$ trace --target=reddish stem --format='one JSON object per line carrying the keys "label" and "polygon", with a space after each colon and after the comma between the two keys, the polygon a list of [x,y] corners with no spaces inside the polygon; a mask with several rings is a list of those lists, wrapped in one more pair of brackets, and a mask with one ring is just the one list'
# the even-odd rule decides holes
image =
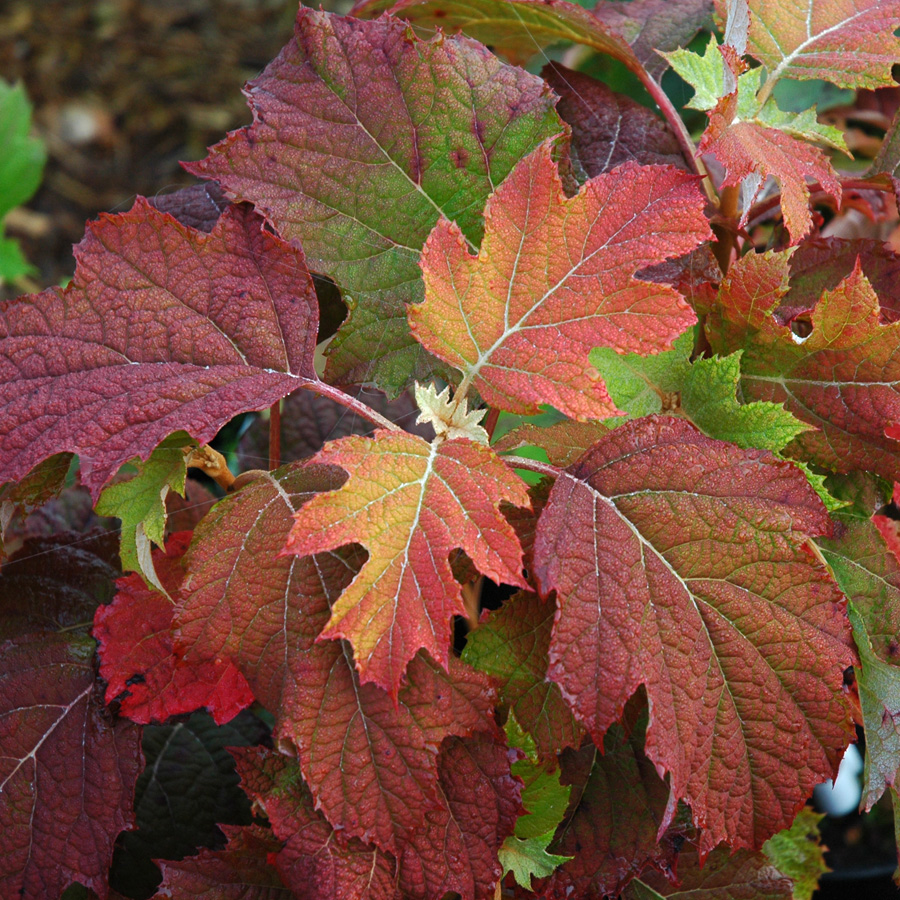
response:
{"label": "reddish stem", "polygon": [[[771,212],[780,206],[781,200],[781,194],[777,193],[752,206],[748,212],[747,219],[747,228],[763,219]],[[891,184],[875,182],[857,178],[840,178],[842,190],[872,190],[887,193],[894,193],[894,189]],[[815,182],[808,185],[810,192],[810,204],[834,196],[823,189],[819,183]]]}
{"label": "reddish stem", "polygon": [[338,388],[319,381],[311,381],[304,386],[304,388],[327,397],[359,414],[364,418],[382,428],[393,431],[402,431],[403,429],[395,423],[389,420],[359,400],[347,394]]}
{"label": "reddish stem", "polygon": [[497,408],[491,408],[485,420],[484,426],[490,441],[492,438],[499,418],[500,410]]}
{"label": "reddish stem", "polygon": [[558,477],[564,473],[564,470],[558,467],[532,459],[515,456],[503,456],[505,462],[514,468],[521,468],[554,478]]}
{"label": "reddish stem", "polygon": [[279,467],[281,460],[281,400],[274,402],[270,409],[269,442],[269,455],[268,466],[270,471]]}

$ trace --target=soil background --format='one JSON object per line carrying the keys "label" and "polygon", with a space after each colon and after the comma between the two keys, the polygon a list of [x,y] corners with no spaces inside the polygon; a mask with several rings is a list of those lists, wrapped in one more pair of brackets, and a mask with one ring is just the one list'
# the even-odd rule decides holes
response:
{"label": "soil background", "polygon": [[[120,212],[131,208],[136,195],[152,196],[170,192],[197,181],[180,168],[179,161],[203,158],[206,147],[252,119],[240,88],[264,68],[291,36],[298,0],[4,0],[0,5],[0,78],[23,82],[34,108],[33,132],[47,143],[48,158],[43,185],[26,207],[15,212],[7,223],[8,234],[20,240],[27,259],[40,270],[28,286],[34,291],[64,281],[74,273],[72,246],[83,237],[85,222],[103,211]],[[351,0],[335,0],[324,6],[345,13]],[[0,299],[22,292],[8,284]]]}

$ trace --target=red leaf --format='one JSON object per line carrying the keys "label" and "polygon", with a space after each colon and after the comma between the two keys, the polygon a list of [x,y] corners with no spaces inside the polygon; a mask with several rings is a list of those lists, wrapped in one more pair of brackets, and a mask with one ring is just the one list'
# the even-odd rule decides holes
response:
{"label": "red leaf", "polygon": [[666,785],[642,751],[639,734],[627,738],[621,725],[615,725],[606,735],[603,753],[593,746],[586,746],[577,752],[567,751],[561,756],[562,784],[573,784],[569,811],[551,848],[552,853],[574,857],[556,871],[547,884],[544,895],[554,900],[572,897],[588,900],[617,895],[628,882],[651,865],[665,870],[673,867],[676,857],[672,840],[668,837],[658,840],[658,830],[665,816],[667,791]]}
{"label": "red leaf", "polygon": [[229,839],[227,847],[220,851],[201,850],[197,855],[178,862],[159,862],[164,879],[153,900],[168,898],[175,900],[206,900],[213,897],[217,900],[294,900],[294,892],[284,885],[275,867],[269,864],[269,857],[281,847],[268,830],[257,826],[241,828],[222,826]]}
{"label": "red leaf", "polygon": [[483,738],[449,738],[442,747],[440,759],[440,785],[442,805],[429,813],[427,823],[411,837],[400,856],[400,886],[410,900],[427,900],[442,897],[449,891],[474,900],[493,900],[502,872],[497,853],[506,837],[513,833],[516,820],[523,811],[520,800],[522,786],[520,780],[511,775],[509,754],[505,747]]}
{"label": "red leaf", "polygon": [[[118,593],[112,604],[98,607],[94,620],[94,636],[99,642],[98,653],[101,659],[100,674],[108,683],[106,694],[107,703],[121,697],[120,713],[142,725],[206,707],[218,725],[227,722],[253,701],[253,696],[243,676],[229,660],[209,659],[194,663],[186,661],[173,651],[173,606],[171,600],[147,586],[136,573],[118,580]],[[179,534],[168,541],[166,553],[154,550],[153,557],[157,573],[170,594],[175,594],[182,577],[181,558],[190,539],[190,534]]]}
{"label": "red leaf", "polygon": [[312,787],[317,807],[345,833],[391,851],[423,824],[427,811],[438,802],[437,749],[445,736],[494,731],[493,708],[496,697],[486,678],[453,658],[449,673],[420,653],[413,661],[396,702],[374,685],[360,685],[347,644],[316,640],[330,615],[329,605],[354,574],[360,558],[355,552],[321,553],[314,557],[272,556],[267,548],[284,544],[296,510],[319,490],[333,489],[341,481],[336,469],[294,465],[252,483],[221,502],[199,526],[187,562],[187,579],[178,614],[181,642],[186,651],[232,658],[246,675],[257,697],[279,719],[278,737],[297,747],[304,777]]}
{"label": "red leaf", "polygon": [[38,900],[59,896],[69,884],[76,881],[95,891],[104,900],[108,894],[107,877],[117,834],[133,827],[132,800],[141,762],[139,729],[127,722],[112,723],[97,697],[92,663],[93,640],[43,634],[0,643],[0,842],[0,894],[5,897]]}
{"label": "red leaf", "polygon": [[900,5],[894,0],[754,0],[750,20],[750,53],[766,66],[769,78],[823,79],[848,88],[873,88],[893,86],[891,70],[900,56],[900,44],[894,34],[900,23]]}
{"label": "red leaf", "polygon": [[638,167],[630,163],[586,183],[576,196],[567,200],[547,143],[522,161],[487,202],[485,235],[479,255],[471,256],[456,225],[442,218],[428,239],[421,258],[427,299],[409,310],[409,320],[415,336],[428,350],[464,373],[463,385],[473,384],[487,403],[520,414],[536,413],[543,402],[578,420],[606,417],[617,412],[595,370],[588,363],[588,352],[598,344],[622,352],[656,353],[671,347],[672,341],[696,320],[693,312],[674,288],[638,280],[635,271],[691,250],[710,235],[695,177],[669,167]]}
{"label": "red leaf", "polygon": [[732,266],[720,292],[718,306],[707,319],[707,333],[714,352],[725,354],[741,349],[742,390],[746,401],[760,400],[783,403],[790,412],[820,430],[804,432],[789,445],[789,453],[834,470],[845,471],[855,468],[874,471],[890,479],[900,479],[900,391],[896,388],[900,373],[900,359],[896,352],[900,323],[882,324],[878,299],[857,261],[853,271],[832,291],[825,291],[806,321],[783,324],[775,314],[788,288],[788,253],[750,254]]}
{"label": "red leaf", "polygon": [[704,860],[694,847],[686,846],[678,854],[676,883],[658,872],[650,871],[640,877],[646,886],[640,891],[633,884],[622,896],[621,900],[644,900],[648,897],[672,898],[672,900],[733,900],[746,897],[755,900],[789,900],[804,896],[800,889],[795,894],[795,886],[791,879],[781,874],[765,853],[741,851],[732,854],[725,848],[717,849]]}
{"label": "red leaf", "polygon": [[726,175],[722,182],[722,187],[741,185],[744,180],[752,178],[750,196],[745,205],[740,225],[746,224],[750,208],[771,175],[781,187],[781,207],[792,244],[798,243],[812,228],[812,216],[809,206],[810,193],[807,180],[817,181],[823,190],[840,202],[842,193],[841,184],[828,158],[823,151],[782,131],[752,122],[738,121],[727,125],[713,112],[709,128],[701,142],[700,149],[713,155],[726,169]]}
{"label": "red leaf", "polygon": [[194,231],[138,199],[132,211],[93,222],[76,251],[77,267],[71,286],[9,301],[0,308],[0,480],[16,480],[44,457],[67,450],[79,453],[82,479],[95,495],[121,464],[137,455],[144,459],[162,439],[183,428],[202,443],[211,439],[223,424],[239,412],[263,408],[316,378],[312,363],[319,310],[301,250],[262,229],[262,221],[244,208],[232,207],[224,212],[209,235]]}
{"label": "red leaf", "polygon": [[488,448],[464,438],[430,443],[412,435],[377,431],[372,439],[352,436],[332,442],[313,461],[341,465],[351,476],[340,490],[314,497],[297,515],[285,551],[302,557],[358,541],[370,552],[368,561],[334,605],[322,637],[350,640],[362,682],[373,682],[397,694],[408,661],[423,647],[435,661],[447,666],[451,617],[466,614],[459,585],[454,581],[447,556],[456,548],[462,548],[480,571],[496,581],[523,587],[521,548],[512,529],[498,509],[502,501],[527,508],[530,504],[524,483]]}
{"label": "red leaf", "polygon": [[232,748],[243,788],[267,815],[275,834],[286,843],[274,856],[275,867],[299,900],[399,900],[395,860],[389,855],[333,829],[324,816],[315,810],[312,797],[299,774],[296,761],[261,748]]}
{"label": "red leaf", "polygon": [[556,482],[539,524],[535,548],[536,573],[543,591],[557,590],[559,607],[550,646],[550,675],[598,742],[641,683],[646,687],[651,711],[645,751],[660,771],[671,774],[670,818],[680,798],[690,803],[705,853],[723,839],[735,847],[756,847],[792,819],[816,783],[831,776],[853,732],[842,690],[843,670],[854,658],[841,594],[805,545],[805,535],[830,533],[831,525],[822,503],[799,470],[764,451],[743,449],[705,437],[685,421],[668,416],[629,421],[603,438]]}

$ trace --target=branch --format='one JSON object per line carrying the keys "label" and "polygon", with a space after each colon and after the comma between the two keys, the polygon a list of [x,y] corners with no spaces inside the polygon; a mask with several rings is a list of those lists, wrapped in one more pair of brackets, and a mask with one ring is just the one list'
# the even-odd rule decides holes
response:
{"label": "branch", "polygon": [[514,456],[505,456],[500,457],[513,468],[520,468],[535,472],[539,474],[551,477],[556,478],[563,474],[564,470],[558,467],[529,458]]}
{"label": "branch", "polygon": [[[747,228],[762,220],[776,208],[780,206],[781,200],[781,193],[779,192],[753,205],[747,213]],[[894,194],[894,189],[891,184],[858,178],[840,178],[841,190],[871,190],[885,193]],[[810,192],[810,203],[818,202],[827,198],[835,199],[830,193],[824,190],[818,182],[813,182],[808,185]]]}
{"label": "branch", "polygon": [[338,388],[321,381],[312,381],[302,387],[329,398],[351,410],[380,427],[392,431],[400,432],[404,430],[374,410],[358,399],[351,396]]}

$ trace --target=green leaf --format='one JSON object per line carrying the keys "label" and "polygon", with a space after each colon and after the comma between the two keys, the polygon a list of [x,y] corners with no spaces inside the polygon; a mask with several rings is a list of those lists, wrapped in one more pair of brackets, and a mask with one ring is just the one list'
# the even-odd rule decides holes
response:
{"label": "green leaf", "polygon": [[694,97],[686,104],[686,108],[706,111],[714,108],[724,92],[724,59],[719,51],[715,36],[712,34],[703,56],[684,48],[662,54],[678,75],[686,81],[695,91]]}
{"label": "green leaf", "polygon": [[505,873],[512,871],[518,884],[522,887],[531,890],[531,877],[547,877],[560,865],[573,857],[548,853],[547,850],[564,815],[569,801],[571,785],[560,785],[560,771],[554,766],[552,771],[539,761],[537,747],[533,738],[521,728],[511,711],[505,728],[509,745],[523,751],[526,758],[511,765],[511,773],[523,780],[522,804],[527,812],[517,819],[514,834],[507,837],[499,851],[499,858]]}
{"label": "green leaf", "polygon": [[810,900],[818,886],[819,878],[825,873],[830,871],[824,860],[825,848],[820,842],[819,823],[825,815],[814,812],[810,807],[803,807],[790,827],[776,834],[764,843],[762,850],[769,858],[775,867],[794,882],[793,893],[793,900]]}
{"label": "green leaf", "polygon": [[732,442],[745,449],[751,447],[780,451],[800,433],[813,429],[793,416],[781,404],[759,401],[741,405],[737,398],[740,373],[741,351],[725,356],[697,360],[688,368],[682,387],[681,406],[692,422],[709,436]]}
{"label": "green leaf", "polygon": [[4,281],[11,281],[24,275],[32,274],[38,271],[25,258],[17,241],[0,235],[0,284]]}
{"label": "green leaf", "polygon": [[40,183],[46,158],[46,152],[42,141],[29,136],[31,120],[31,107],[22,84],[11,86],[0,78],[0,221],[12,209],[29,200],[36,190]]}
{"label": "green leaf", "polygon": [[554,836],[555,830],[542,835],[522,840],[514,836],[508,837],[497,853],[505,874],[512,871],[519,886],[531,891],[531,877],[544,878],[552,874],[558,866],[573,858],[546,852]]}
{"label": "green leaf", "polygon": [[184,497],[186,472],[186,450],[197,445],[184,431],[179,431],[162,441],[145,462],[136,457],[128,464],[137,470],[134,474],[125,479],[109,485],[102,491],[96,509],[99,514],[117,517],[122,521],[120,553],[123,569],[141,573],[155,588],[166,593],[155,572],[151,558],[151,543],[163,547],[166,518],[165,498],[171,488]]}
{"label": "green leaf", "polygon": [[650,356],[642,356],[636,353],[619,354],[607,347],[596,347],[589,353],[589,361],[600,373],[605,381],[608,393],[616,406],[635,418],[664,411],[665,395],[678,393],[690,368],[689,359],[694,343],[694,329],[690,328],[673,342],[673,349]]}
{"label": "green leaf", "polygon": [[551,767],[540,761],[534,739],[520,727],[513,713],[509,714],[506,727],[507,738],[510,745],[523,751],[527,757],[513,764],[510,771],[523,780],[522,803],[527,812],[516,821],[515,836],[521,839],[529,839],[544,836],[549,832],[550,838],[564,816],[572,786],[560,784],[559,771],[553,762]]}

